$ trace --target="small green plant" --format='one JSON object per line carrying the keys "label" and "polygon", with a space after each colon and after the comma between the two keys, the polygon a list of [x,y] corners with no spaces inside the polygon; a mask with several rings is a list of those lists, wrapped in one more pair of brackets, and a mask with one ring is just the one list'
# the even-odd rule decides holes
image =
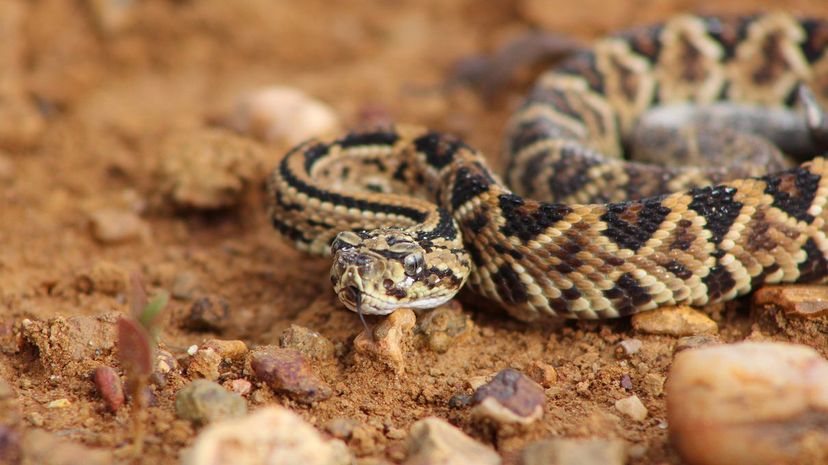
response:
{"label": "small green plant", "polygon": [[157,323],[158,317],[170,298],[166,292],[161,292],[148,302],[141,275],[136,272],[130,276],[130,298],[131,316],[119,318],[117,325],[118,339],[117,344],[119,362],[126,375],[126,388],[131,400],[133,424],[134,451],[137,456],[143,449],[147,411],[149,401],[147,389],[154,366],[154,353],[160,330]]}

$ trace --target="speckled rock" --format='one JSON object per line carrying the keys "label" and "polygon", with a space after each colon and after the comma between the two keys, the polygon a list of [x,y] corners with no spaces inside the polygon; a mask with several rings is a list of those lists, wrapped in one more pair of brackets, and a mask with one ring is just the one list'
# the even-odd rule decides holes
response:
{"label": "speckled rock", "polygon": [[104,244],[115,244],[127,242],[148,237],[150,233],[149,225],[136,214],[133,211],[113,209],[100,209],[90,214],[89,218],[92,235],[95,239]]}
{"label": "speckled rock", "polygon": [[244,341],[238,340],[209,339],[201,345],[201,349],[213,349],[224,361],[234,361],[243,359],[248,354],[248,348]]}
{"label": "speckled rock", "polygon": [[89,316],[56,317],[45,321],[23,320],[22,325],[22,333],[23,339],[37,347],[39,360],[49,371],[58,371],[65,376],[87,376],[99,364],[93,361],[102,354],[112,353],[116,339],[116,329],[115,324],[121,313],[117,312]]}
{"label": "speckled rock", "polygon": [[546,400],[543,388],[531,379],[514,369],[506,369],[499,372],[493,380],[479,387],[475,392],[472,398],[473,407],[472,414],[476,418],[489,421],[498,426],[518,425],[523,426],[531,424],[542,417]]}
{"label": "speckled rock", "polygon": [[676,307],[665,307],[632,315],[632,325],[638,331],[650,334],[669,335],[678,337],[705,334],[714,334],[718,332],[718,327],[716,323],[703,313],[688,306],[678,306]]}
{"label": "speckled rock", "polygon": [[539,441],[527,445],[522,452],[520,464],[525,465],[624,465],[627,457],[626,445],[624,441],[612,439],[581,439],[555,438],[555,439]]}
{"label": "speckled rock", "polygon": [[445,304],[422,315],[417,325],[416,332],[421,335],[430,349],[438,353],[444,353],[453,345],[467,338],[473,327],[472,321],[456,301],[452,300],[449,304]]}
{"label": "speckled rock", "polygon": [[407,442],[407,458],[404,465],[431,465],[435,464],[446,465],[498,465],[502,462],[500,456],[492,449],[474,440],[460,430],[443,420],[435,417],[430,417],[416,422],[412,427]]}
{"label": "speckled rock", "polygon": [[291,348],[297,350],[307,357],[317,360],[325,360],[333,358],[335,351],[333,343],[329,340],[317,332],[299,325],[292,324],[281,333],[279,339],[279,345],[284,348]]}
{"label": "speckled rock", "polygon": [[183,328],[195,331],[210,331],[221,332],[226,329],[230,321],[230,307],[228,302],[224,298],[216,296],[210,295],[200,297],[193,302],[182,322]]}
{"label": "speckled rock", "polygon": [[208,129],[178,134],[163,142],[157,176],[159,180],[158,192],[179,208],[209,210],[230,207],[239,203],[247,189],[260,180],[264,172],[264,161],[267,155],[263,148],[256,143],[223,130]]}
{"label": "speckled rock", "polygon": [[243,418],[214,423],[199,434],[192,447],[183,454],[183,465],[317,465],[352,465],[353,458],[344,443],[338,440],[325,440],[315,429],[296,414],[285,408],[278,406],[267,406]]}
{"label": "speckled rock", "polygon": [[284,86],[272,86],[253,90],[239,97],[232,112],[224,118],[224,124],[237,131],[265,142],[282,146],[293,146],[310,138],[338,132],[340,125],[336,113],[327,105],[314,99],[298,89]]}
{"label": "speckled rock", "polygon": [[617,410],[626,416],[638,422],[644,421],[648,415],[648,411],[641,401],[636,395],[633,395],[628,397],[617,400],[614,405]]}
{"label": "speckled rock", "polygon": [[203,378],[209,380],[217,380],[220,374],[220,366],[222,362],[222,356],[217,353],[213,348],[207,347],[202,348],[198,348],[191,358],[186,361],[186,370],[188,375],[192,378]]}
{"label": "speckled rock", "polygon": [[788,315],[793,315],[810,318],[814,318],[828,315],[828,286],[822,285],[786,285],[784,286],[766,286],[759,289],[754,293],[753,302],[755,306],[774,306],[780,308]]}
{"label": "speckled rock", "polygon": [[357,359],[361,358],[379,362],[399,373],[405,371],[404,347],[412,342],[410,337],[416,321],[416,316],[412,310],[405,308],[396,310],[373,329],[372,334],[364,331],[355,338],[354,343]]}
{"label": "speckled rock", "polygon": [[292,349],[286,349],[267,346],[258,348],[251,353],[251,366],[256,377],[267,384],[274,391],[286,394],[297,401],[308,404],[324,400],[330,397],[333,393],[329,385],[317,375],[299,351]]}
{"label": "speckled rock", "polygon": [[671,368],[666,386],[668,420],[672,442],[689,465],[717,465],[748,463],[752,465],[828,463],[828,374],[828,362],[812,349],[804,346],[782,343],[747,343],[705,347],[678,353]]}
{"label": "speckled rock", "polygon": [[247,413],[247,405],[243,398],[237,394],[227,390],[220,385],[211,381],[203,380],[195,380],[177,392],[175,404],[176,412],[179,417],[197,424],[203,424],[226,418],[240,417]]}

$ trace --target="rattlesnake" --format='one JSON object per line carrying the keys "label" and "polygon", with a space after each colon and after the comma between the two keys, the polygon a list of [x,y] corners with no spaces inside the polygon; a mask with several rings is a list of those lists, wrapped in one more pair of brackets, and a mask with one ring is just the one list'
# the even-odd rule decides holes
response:
{"label": "rattlesnake", "polygon": [[[516,318],[529,321],[545,315],[581,318],[616,317],[673,304],[701,305],[734,298],[766,283],[820,281],[828,275],[828,208],[828,162],[820,156],[793,168],[785,155],[815,156],[828,139],[828,128],[821,104],[828,95],[828,22],[775,13],[737,18],[685,16],[605,38],[541,76],[524,104],[515,112],[507,131],[509,189],[489,168],[483,155],[453,136],[411,126],[396,126],[352,133],[335,139],[307,141],[286,155],[269,179],[270,217],[276,229],[302,249],[317,254],[333,254],[331,280],[342,303],[361,314],[387,314],[400,307],[431,308],[451,298],[466,282],[481,295],[497,301]],[[700,167],[649,164],[664,153],[701,163]],[[646,162],[621,158],[633,146],[645,153]]]}

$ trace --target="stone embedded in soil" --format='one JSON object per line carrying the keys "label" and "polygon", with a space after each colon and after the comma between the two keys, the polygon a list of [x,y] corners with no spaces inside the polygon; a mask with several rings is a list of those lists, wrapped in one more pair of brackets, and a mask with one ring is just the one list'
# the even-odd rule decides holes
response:
{"label": "stone embedded in soil", "polygon": [[292,146],[311,138],[339,132],[340,124],[337,115],[330,107],[295,88],[284,86],[270,86],[251,91],[239,97],[232,112],[223,118],[225,125],[241,133],[246,134],[267,143],[283,146]]}
{"label": "stone embedded in soil", "polygon": [[498,465],[502,462],[500,456],[491,448],[476,441],[444,420],[434,417],[429,417],[415,423],[411,428],[406,446],[407,450],[407,458],[404,465],[430,465],[434,464],[447,465]]}
{"label": "stone embedded in soil", "polygon": [[553,366],[540,361],[532,361],[525,369],[527,375],[536,382],[545,388],[550,388],[557,382],[558,376],[557,372]]}
{"label": "stone embedded in soil", "polygon": [[283,348],[289,348],[297,350],[307,357],[317,360],[324,360],[334,358],[335,348],[331,341],[317,332],[299,325],[292,324],[282,332],[279,337],[279,345]]}
{"label": "stone embedded in soil", "polygon": [[241,396],[227,390],[215,382],[204,380],[195,380],[177,392],[175,404],[176,412],[179,417],[197,424],[206,424],[221,419],[239,417],[247,414],[247,404]]}
{"label": "stone embedded in soil", "polygon": [[135,213],[127,210],[110,209],[100,209],[90,214],[90,225],[92,234],[95,239],[104,244],[117,244],[136,240],[149,236],[149,225]]}
{"label": "stone embedded in soil", "polygon": [[227,387],[233,392],[242,396],[246,396],[251,392],[252,388],[252,383],[244,379],[234,379],[229,382]]}
{"label": "stone embedded in soil", "polygon": [[155,364],[157,372],[166,375],[166,374],[178,369],[178,363],[174,356],[168,351],[159,349],[160,350],[156,350],[156,359]]}
{"label": "stone embedded in soil", "polygon": [[188,312],[184,318],[182,324],[183,328],[195,331],[211,331],[220,332],[226,329],[230,321],[230,307],[228,302],[223,298],[211,295],[198,298],[190,307]]}
{"label": "stone embedded in soil", "polygon": [[220,374],[219,370],[223,359],[214,349],[207,347],[198,349],[187,362],[186,369],[188,376],[195,378],[204,378],[208,380],[217,380]]}
{"label": "stone embedded in soil", "polygon": [[828,390],[828,362],[812,349],[805,346],[783,343],[746,342],[737,344],[711,346],[681,352],[676,355],[666,383],[667,417],[673,444],[688,465],[721,465],[747,462],[753,465],[828,463]]}
{"label": "stone embedded in soil", "polygon": [[91,465],[108,465],[113,463],[113,458],[110,451],[87,447],[80,444],[59,439],[57,435],[38,429],[29,429],[22,436],[20,449],[21,465],[35,464],[40,465],[74,465],[78,464]]}
{"label": "stone embedded in soil", "polygon": [[25,341],[37,347],[39,360],[50,372],[58,372],[64,376],[85,376],[99,364],[93,361],[111,352],[115,345],[116,335],[115,323],[121,314],[114,312],[92,316],[57,317],[43,321],[24,320],[22,326],[22,336]]}
{"label": "stone embedded in soil", "polygon": [[620,341],[616,347],[616,356],[619,358],[624,358],[629,357],[638,353],[643,346],[643,342],[638,339],[631,338]]}
{"label": "stone embedded in soil", "polygon": [[416,333],[421,334],[429,348],[438,353],[444,353],[453,345],[468,337],[473,327],[472,321],[456,301],[452,300],[450,303],[440,306],[422,315],[417,325]]}
{"label": "stone embedded in soil", "polygon": [[403,347],[411,343],[410,336],[416,322],[416,317],[413,311],[406,308],[401,308],[389,315],[370,332],[364,331],[354,339],[354,347],[357,357],[377,361],[399,373],[405,370],[404,352]]}
{"label": "stone embedded in soil", "polygon": [[674,354],[684,350],[693,349],[706,346],[720,344],[721,340],[716,335],[698,335],[696,336],[689,336],[683,337],[678,340],[674,349]]}
{"label": "stone embedded in soil", "polygon": [[268,156],[260,145],[255,142],[218,129],[204,129],[195,131],[175,134],[163,143],[160,158],[161,162],[157,174],[158,184],[156,188],[159,193],[179,208],[211,210],[236,206],[242,199],[243,195],[260,181],[264,172],[264,162]]}
{"label": "stone embedded in soil", "polygon": [[[222,421],[212,424],[199,434],[192,447],[183,454],[183,465],[214,465],[218,463],[232,463],[236,465],[260,465],[264,464],[281,465],[293,464],[312,465],[349,465],[353,463],[353,458],[344,443],[336,439],[325,440],[320,433],[298,415],[287,409],[276,405],[263,408],[243,418]],[[217,462],[217,458],[224,458],[225,462]]]}
{"label": "stone embedded in soil", "polygon": [[584,439],[555,438],[549,440],[537,441],[526,446],[521,453],[520,465],[622,465],[626,462],[627,454],[627,447],[625,441],[614,439],[602,439],[598,438]]}
{"label": "stone embedded in soil", "polygon": [[171,288],[171,293],[172,297],[182,300],[190,299],[199,287],[199,282],[196,274],[188,271],[184,271],[175,275]]}
{"label": "stone embedded in soil", "polygon": [[514,425],[529,425],[542,417],[546,400],[543,388],[531,379],[520,372],[511,368],[500,371],[493,380],[477,389],[472,398],[473,407],[472,413],[475,418],[491,421],[499,426]]}
{"label": "stone embedded in soil", "polygon": [[641,401],[635,394],[631,396],[617,400],[614,405],[617,410],[626,416],[638,422],[644,421],[648,415],[648,411]]}
{"label": "stone embedded in soil", "polygon": [[112,263],[104,261],[99,261],[86,273],[79,275],[76,280],[75,286],[77,290],[85,293],[96,292],[112,296],[118,295],[126,292],[129,275],[123,268]]}
{"label": "stone embedded in soil", "polygon": [[760,288],[754,293],[753,300],[754,306],[762,307],[773,306],[780,308],[788,315],[793,315],[810,318],[814,318],[828,315],[828,286],[822,285],[787,285],[783,286],[768,286]]}
{"label": "stone embedded in soil", "polygon": [[95,386],[109,409],[114,412],[118,410],[124,403],[125,398],[123,386],[119,377],[113,368],[106,366],[101,366],[96,368],[93,375]]}
{"label": "stone embedded in soil", "polygon": [[650,334],[678,336],[688,336],[704,334],[714,334],[718,332],[717,323],[703,313],[688,306],[677,306],[675,307],[666,307],[633,315],[632,324],[637,331]]}
{"label": "stone embedded in soil", "polygon": [[287,349],[265,346],[254,350],[251,354],[251,366],[257,379],[264,382],[274,391],[286,394],[296,401],[309,404],[327,399],[333,394],[332,389],[315,372],[300,352],[294,349]]}

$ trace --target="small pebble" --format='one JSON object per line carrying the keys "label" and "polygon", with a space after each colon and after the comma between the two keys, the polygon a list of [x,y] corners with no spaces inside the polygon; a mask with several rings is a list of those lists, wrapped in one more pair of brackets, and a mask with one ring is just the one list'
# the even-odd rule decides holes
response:
{"label": "small pebble", "polygon": [[410,342],[410,336],[416,322],[416,317],[413,311],[406,308],[397,310],[388,316],[372,330],[373,336],[364,330],[354,339],[354,348],[358,356],[377,361],[399,373],[405,371],[405,364],[403,350],[403,346]]}
{"label": "small pebble", "polygon": [[190,307],[188,312],[184,318],[182,325],[185,329],[196,331],[211,331],[220,332],[226,329],[229,323],[230,311],[229,303],[223,298],[212,296],[204,296],[196,300]]}
{"label": "small pebble", "polygon": [[115,413],[124,403],[125,399],[123,386],[119,377],[113,368],[106,366],[100,366],[94,370],[94,382],[98,391],[108,408]]}
{"label": "small pebble", "polygon": [[225,119],[224,123],[230,128],[264,142],[281,146],[293,146],[308,139],[340,131],[340,125],[336,113],[327,105],[314,99],[298,89],[285,86],[272,86],[253,90],[239,97],[232,112]]}
{"label": "small pebble", "polygon": [[251,365],[256,377],[267,384],[274,391],[287,394],[292,398],[300,402],[309,404],[327,399],[333,394],[331,387],[317,376],[300,352],[296,350],[271,347],[261,347],[252,352]]}
{"label": "small pebble", "polygon": [[629,357],[638,353],[643,346],[642,340],[637,339],[625,339],[618,343],[616,350],[616,356],[619,358],[625,358]]}
{"label": "small pebble", "polygon": [[136,0],[87,0],[86,2],[98,28],[103,32],[110,34],[118,32],[128,25],[131,19],[134,15]]}
{"label": "small pebble", "polygon": [[267,154],[261,146],[255,142],[235,135],[226,131],[214,129],[204,129],[191,132],[175,134],[163,143],[160,156],[161,162],[156,176],[159,184],[155,190],[180,209],[213,210],[232,207],[238,204],[249,189],[260,182]]}
{"label": "small pebble", "polygon": [[72,405],[69,400],[65,398],[56,399],[51,401],[47,403],[46,408],[51,409],[60,409],[67,408]]}
{"label": "small pebble", "polygon": [[638,331],[649,334],[668,335],[680,337],[704,334],[714,334],[718,332],[717,324],[705,314],[688,306],[678,306],[676,307],[666,307],[633,315],[632,320],[633,327]]}
{"label": "small pebble", "polygon": [[666,379],[667,378],[663,376],[656,373],[646,373],[643,378],[641,384],[645,392],[651,396],[656,397],[660,396],[663,392],[664,384]]}
{"label": "small pebble", "polygon": [[242,396],[246,396],[251,392],[252,388],[252,383],[244,379],[234,379],[229,382],[229,386],[230,390]]}
{"label": "small pebble", "polygon": [[349,418],[344,418],[340,417],[338,418],[334,418],[326,423],[324,429],[332,436],[339,439],[346,440],[350,439],[355,429],[360,426],[360,423],[356,420]]}
{"label": "small pebble", "polygon": [[186,352],[187,352],[188,355],[192,356],[196,354],[198,350],[198,345],[192,345],[188,347]]}
{"label": "small pebble", "polygon": [[533,442],[524,448],[520,457],[520,465],[624,465],[627,459],[627,446],[625,442],[617,439],[580,439],[556,438],[548,440]]}
{"label": "small pebble", "polygon": [[116,244],[131,241],[148,236],[149,226],[137,215],[130,211],[110,209],[101,209],[90,214],[90,222],[92,234],[95,239],[104,244]]}
{"label": "small pebble", "polygon": [[557,372],[553,366],[543,362],[538,361],[534,361],[527,366],[525,370],[527,375],[532,379],[543,387],[547,389],[551,387],[557,382],[558,376]]}
{"label": "small pebble", "polygon": [[172,297],[182,300],[190,299],[199,287],[199,282],[197,277],[194,273],[185,271],[177,274],[174,278],[171,290]]}
{"label": "small pebble", "polygon": [[436,353],[445,353],[450,347],[467,338],[473,327],[473,323],[457,301],[452,300],[449,304],[443,305],[422,315],[417,325],[417,333],[421,334],[425,340],[428,347]]}
{"label": "small pebble", "polygon": [[444,420],[434,417],[429,417],[415,423],[411,428],[407,443],[407,458],[403,465],[427,465],[431,464],[450,465],[498,465],[502,462],[500,456],[491,448],[476,441]]}
{"label": "small pebble", "polygon": [[221,419],[239,417],[247,414],[247,404],[241,396],[227,390],[215,382],[204,380],[195,380],[177,392],[175,404],[176,412],[179,417],[197,424],[205,424]]}
{"label": "small pebble", "polygon": [[630,376],[626,374],[621,377],[620,383],[621,387],[628,391],[633,389],[633,384]]}
{"label": "small pebble", "polygon": [[211,339],[204,342],[201,347],[203,349],[213,349],[222,359],[229,360],[239,360],[243,358],[247,355],[248,351],[247,345],[242,340],[229,340]]}
{"label": "small pebble", "polygon": [[168,351],[158,349],[160,350],[156,350],[156,371],[164,375],[178,369],[178,363],[174,356]]}
{"label": "small pebble", "polygon": [[214,349],[208,347],[206,348],[199,348],[189,360],[186,366],[187,374],[193,377],[197,377],[204,378],[208,380],[217,380],[220,374],[220,366],[223,359]]}
{"label": "small pebble", "polygon": [[542,417],[546,400],[543,388],[519,371],[509,368],[499,372],[492,381],[478,388],[472,398],[472,402],[475,406],[472,411],[473,416],[490,421],[499,426],[514,425],[529,425]]}
{"label": "small pebble", "polygon": [[693,349],[706,346],[720,344],[721,342],[717,335],[698,335],[696,336],[689,336],[683,337],[678,340],[674,349],[675,354],[684,350]]}
{"label": "small pebble", "polygon": [[[295,413],[281,406],[271,405],[260,409],[242,418],[222,421],[210,425],[197,436],[193,445],[183,455],[182,465],[215,465],[219,463],[231,463],[235,465],[261,465],[265,464],[278,465],[352,465],[354,460],[346,445],[338,439],[327,440],[314,428]],[[218,458],[225,458],[225,461],[217,462]]]}
{"label": "small pebble", "polygon": [[620,399],[615,402],[615,407],[619,412],[636,421],[640,422],[645,420],[648,415],[648,411],[636,394],[631,396],[626,398]]}
{"label": "small pebble", "polygon": [[292,324],[282,332],[279,338],[279,345],[283,348],[291,348],[297,350],[307,357],[317,360],[324,360],[333,358],[335,351],[334,345],[331,341],[320,334],[314,331],[299,325]]}
{"label": "small pebble", "polygon": [[614,439],[601,439],[597,438],[583,439],[556,438],[549,440],[545,440],[532,443],[526,446],[521,453],[520,465],[625,465],[627,457],[627,447],[625,441]]}
{"label": "small pebble", "polygon": [[762,342],[745,342],[736,344],[725,344],[683,351],[675,356],[666,384],[667,414],[670,438],[687,465],[724,465],[746,463],[753,465],[828,463],[828,383],[828,362],[811,348],[797,344]]}
{"label": "small pebble", "polygon": [[39,413],[35,412],[30,412],[27,416],[28,421],[35,427],[39,427],[43,426],[45,421],[44,420],[43,416]]}
{"label": "small pebble", "polygon": [[775,306],[782,309],[787,314],[810,318],[814,318],[828,315],[828,286],[822,285],[786,285],[782,286],[766,286],[759,289],[753,295],[753,306]]}
{"label": "small pebble", "polygon": [[93,265],[89,272],[81,275],[77,278],[75,287],[80,291],[85,293],[98,292],[106,295],[113,296],[125,293],[127,289],[128,278],[128,273],[122,268],[112,263],[100,261]]}

